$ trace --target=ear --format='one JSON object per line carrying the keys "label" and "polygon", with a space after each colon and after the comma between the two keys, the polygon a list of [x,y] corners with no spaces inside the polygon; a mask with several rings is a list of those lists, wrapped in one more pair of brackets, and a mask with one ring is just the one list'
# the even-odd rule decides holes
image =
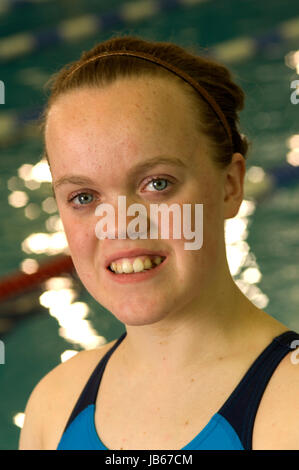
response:
{"label": "ear", "polygon": [[239,153],[234,153],[232,157],[232,161],[224,171],[224,201],[223,199],[224,207],[224,218],[226,219],[231,218],[236,216],[238,212],[244,196],[244,181],[246,170],[246,162],[244,157]]}

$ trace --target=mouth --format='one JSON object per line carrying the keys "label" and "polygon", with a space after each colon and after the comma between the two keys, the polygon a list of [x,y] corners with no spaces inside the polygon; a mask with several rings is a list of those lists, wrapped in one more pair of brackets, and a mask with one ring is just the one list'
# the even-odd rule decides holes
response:
{"label": "mouth", "polygon": [[166,260],[166,256],[160,255],[154,254],[156,255],[141,255],[133,257],[127,257],[119,259],[112,261],[110,265],[106,268],[111,272],[116,275],[123,274],[133,274],[140,273],[146,271],[155,269]]}
{"label": "mouth", "polygon": [[153,264],[154,262],[154,258],[159,257],[164,260],[169,253],[161,249],[161,251],[144,249],[140,248],[135,248],[137,249],[125,250],[116,252],[112,254],[104,259],[104,266],[106,269],[111,266],[113,262],[119,264],[124,260],[128,260],[128,261],[133,263],[135,258],[141,258],[143,262],[147,256]]}
{"label": "mouth", "polygon": [[145,253],[140,251],[139,255],[131,256],[121,256],[117,255],[109,258],[106,263],[106,271],[110,279],[120,283],[128,283],[141,281],[149,279],[158,274],[167,262],[168,258],[168,255],[155,252],[149,252]]}

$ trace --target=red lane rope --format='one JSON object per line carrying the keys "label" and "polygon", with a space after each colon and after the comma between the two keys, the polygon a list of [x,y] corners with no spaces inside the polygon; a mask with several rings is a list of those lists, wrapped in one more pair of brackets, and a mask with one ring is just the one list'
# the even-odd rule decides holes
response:
{"label": "red lane rope", "polygon": [[26,290],[32,289],[49,278],[60,275],[63,273],[70,273],[75,269],[71,257],[66,255],[62,255],[48,262],[46,262],[40,265],[37,271],[31,274],[27,274],[20,271],[14,273],[0,278],[0,301],[10,296],[20,294]]}

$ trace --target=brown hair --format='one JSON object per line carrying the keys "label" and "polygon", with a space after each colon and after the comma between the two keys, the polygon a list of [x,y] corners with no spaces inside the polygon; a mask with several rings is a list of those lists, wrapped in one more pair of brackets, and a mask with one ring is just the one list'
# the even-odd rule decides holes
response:
{"label": "brown hair", "polygon": [[[245,136],[240,133],[238,128],[239,120],[238,112],[244,108],[245,93],[232,79],[230,71],[223,65],[211,59],[194,54],[173,43],[148,41],[135,36],[118,36],[99,43],[90,50],[82,53],[80,59],[66,65],[56,73],[52,75],[46,84],[51,90],[48,102],[41,117],[41,129],[44,129],[49,109],[57,98],[68,91],[84,87],[103,87],[123,77],[159,76],[174,80],[184,87],[186,94],[190,99],[191,107],[195,110],[197,118],[197,129],[208,136],[211,148],[213,160],[222,168],[227,166],[231,162],[232,154],[239,151],[245,158],[250,144]],[[119,51],[136,51],[148,54],[169,64],[186,74],[210,95],[218,105],[229,127],[231,139],[225,131],[225,127],[215,117],[215,111],[208,102],[204,100],[196,90],[179,77],[152,62],[131,56],[121,55],[112,55],[105,57],[96,58],[100,53]],[[48,155],[44,153],[49,163]]]}

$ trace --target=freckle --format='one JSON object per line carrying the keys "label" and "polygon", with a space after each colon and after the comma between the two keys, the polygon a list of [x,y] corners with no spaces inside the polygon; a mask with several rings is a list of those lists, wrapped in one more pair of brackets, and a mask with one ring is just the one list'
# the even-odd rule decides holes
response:
{"label": "freckle", "polygon": [[193,378],[192,377],[190,381],[193,382],[194,382],[195,379]]}
{"label": "freckle", "polygon": [[189,424],[189,423],[188,419],[185,423],[185,425]]}

